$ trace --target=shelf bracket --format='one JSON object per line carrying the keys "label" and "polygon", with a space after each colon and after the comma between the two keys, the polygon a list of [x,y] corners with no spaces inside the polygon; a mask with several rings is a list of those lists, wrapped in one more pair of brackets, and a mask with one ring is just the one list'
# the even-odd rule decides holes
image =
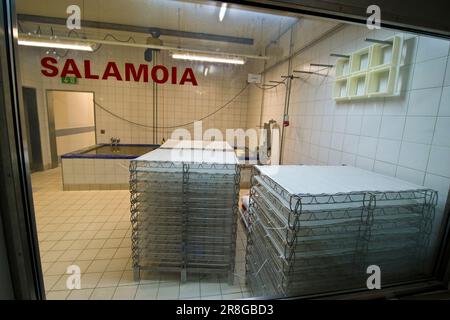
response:
{"label": "shelf bracket", "polygon": [[349,59],[350,57],[350,55],[339,54],[335,53],[330,53],[330,56],[336,57],[347,58]]}
{"label": "shelf bracket", "polygon": [[393,46],[391,45],[393,45],[393,41],[379,40],[378,39],[366,38],[365,41],[375,43],[389,45]]}

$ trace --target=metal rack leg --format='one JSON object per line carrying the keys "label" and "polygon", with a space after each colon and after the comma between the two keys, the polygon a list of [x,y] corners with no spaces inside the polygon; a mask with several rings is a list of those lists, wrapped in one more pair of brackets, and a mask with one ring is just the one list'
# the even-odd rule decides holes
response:
{"label": "metal rack leg", "polygon": [[134,281],[140,281],[140,269],[139,267],[135,267],[133,270],[133,275]]}
{"label": "metal rack leg", "polygon": [[232,271],[230,271],[228,275],[228,284],[231,286],[235,285],[234,284],[235,279],[234,272]]}

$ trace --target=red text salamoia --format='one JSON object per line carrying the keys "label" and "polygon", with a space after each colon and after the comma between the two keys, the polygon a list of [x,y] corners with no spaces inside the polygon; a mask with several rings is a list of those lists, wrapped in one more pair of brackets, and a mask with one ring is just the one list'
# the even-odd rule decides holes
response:
{"label": "red text salamoia", "polygon": [[118,81],[124,81],[147,82],[150,80],[158,84],[163,84],[168,83],[181,85],[190,84],[194,86],[199,85],[191,68],[185,68],[181,74],[176,66],[169,68],[163,65],[156,65],[150,68],[147,64],[140,64],[136,67],[133,63],[124,63],[122,72],[115,62],[108,61],[102,73],[95,74],[92,70],[90,60],[84,60],[81,69],[74,59],[67,59],[62,67],[61,72],[58,66],[58,61],[53,57],[44,57],[41,61],[41,74],[47,77],[72,77],[97,80],[103,80],[114,79]]}

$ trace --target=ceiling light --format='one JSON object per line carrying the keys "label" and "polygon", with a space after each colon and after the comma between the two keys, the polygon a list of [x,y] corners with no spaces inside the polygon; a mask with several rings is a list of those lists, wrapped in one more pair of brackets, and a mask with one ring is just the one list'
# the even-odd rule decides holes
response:
{"label": "ceiling light", "polygon": [[[246,59],[269,60],[269,56],[253,55],[229,52],[220,52],[209,50],[186,48],[182,48],[173,46],[152,44],[144,43],[124,42],[108,40],[88,38],[73,38],[58,36],[57,38],[43,35],[39,36],[37,35],[21,34],[19,36],[19,41],[24,45],[26,45],[25,40],[35,42],[40,41],[39,46],[43,46],[42,42],[52,43],[46,47],[54,48],[58,47],[58,43],[62,43],[75,44],[85,46],[87,51],[93,51],[92,48],[101,44],[107,45],[118,46],[132,47],[157,50],[164,50],[172,52],[183,53],[194,55],[218,57],[230,57],[239,58],[243,60]],[[244,64],[241,62],[236,62],[239,64]],[[74,50],[80,50],[78,47]]]}
{"label": "ceiling light", "polygon": [[243,65],[245,62],[245,60],[241,58],[229,58],[216,56],[196,55],[191,54],[174,53],[171,58],[178,59],[196,61],[210,62],[215,63],[219,63],[236,64]]}
{"label": "ceiling light", "polygon": [[219,19],[221,22],[224,18],[226,11],[227,7],[227,3],[222,3],[219,14]]}
{"label": "ceiling light", "polygon": [[89,51],[93,51],[92,45],[85,43],[81,43],[74,41],[70,41],[46,38],[40,39],[37,37],[19,37],[18,44],[24,46],[43,47],[48,48],[67,49],[72,50]]}

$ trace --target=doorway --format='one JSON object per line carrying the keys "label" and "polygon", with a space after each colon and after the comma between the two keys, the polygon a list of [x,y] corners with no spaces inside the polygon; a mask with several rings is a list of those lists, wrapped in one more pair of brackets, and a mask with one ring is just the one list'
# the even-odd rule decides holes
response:
{"label": "doorway", "polygon": [[44,170],[42,154],[39,121],[37,100],[36,93],[36,89],[29,87],[23,87],[23,94],[25,122],[26,124],[27,146],[30,165],[30,171],[33,172],[40,171]]}
{"label": "doorway", "polygon": [[94,99],[94,94],[91,92],[65,91],[57,90],[47,90],[47,103],[49,122],[50,147],[52,160],[52,168],[57,167],[60,161],[61,155],[89,147],[96,144],[95,116]]}

